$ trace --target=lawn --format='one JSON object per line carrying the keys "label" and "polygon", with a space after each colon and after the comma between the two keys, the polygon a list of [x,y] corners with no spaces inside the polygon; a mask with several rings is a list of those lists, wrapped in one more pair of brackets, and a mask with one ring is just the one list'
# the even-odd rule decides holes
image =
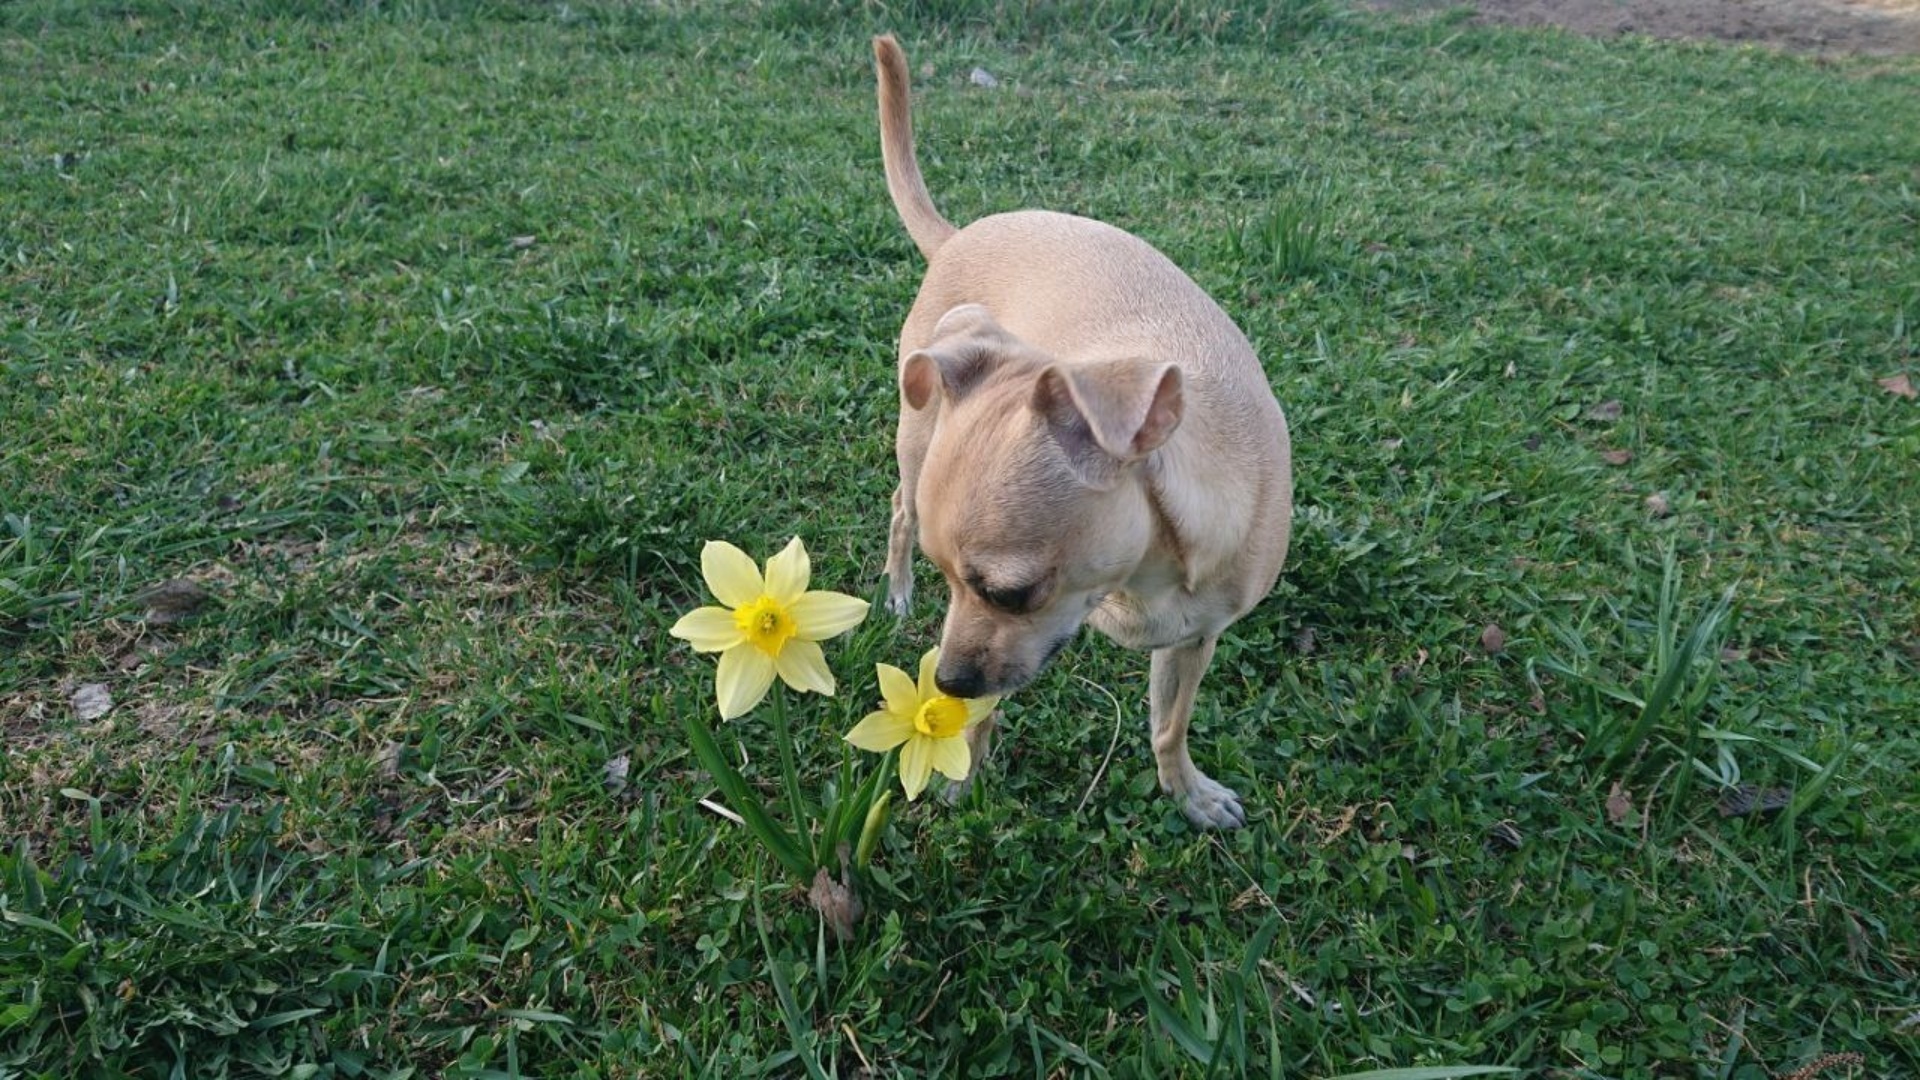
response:
{"label": "lawn", "polygon": [[[1021,2],[421,3],[18,0],[0,9],[0,1077],[1273,1076],[1313,1080],[1376,1069],[1482,1064],[1560,1080],[1920,1075],[1920,402],[1920,231],[1920,65],[1412,22],[1310,5],[1111,0],[1072,11]],[[835,943],[792,881],[728,817],[681,724],[712,711],[713,666],[665,631],[705,596],[700,545],[726,538],[762,559],[802,535],[818,586],[878,599],[892,471],[893,343],[922,268],[883,191],[867,37],[892,29],[912,57],[923,168],[949,218],[1038,205],[1108,219],[1152,240],[1218,298],[1254,341],[1293,427],[1297,496],[1293,557],[1277,591],[1223,641],[1196,714],[1195,759],[1246,799],[1245,829],[1201,835],[1157,791],[1145,734],[1146,658],[1085,635],[1005,708],[1001,749],[963,800],[901,804],[878,845],[855,940]],[[923,560],[918,610],[900,622],[880,610],[829,650],[840,693],[793,703],[800,771],[818,780],[841,768],[841,734],[878,701],[872,664],[910,665],[937,637],[943,590]],[[719,728],[753,783],[779,774],[765,709]]]}

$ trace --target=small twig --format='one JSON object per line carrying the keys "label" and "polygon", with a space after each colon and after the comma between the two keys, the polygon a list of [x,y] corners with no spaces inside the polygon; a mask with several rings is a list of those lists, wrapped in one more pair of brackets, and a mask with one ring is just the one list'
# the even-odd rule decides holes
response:
{"label": "small twig", "polygon": [[745,825],[744,819],[734,812],[722,805],[710,799],[703,798],[698,801],[700,806],[738,825]]}
{"label": "small twig", "polygon": [[1286,921],[1286,914],[1277,902],[1240,863],[1216,833],[1210,833],[1208,837],[1212,840],[1213,845],[1231,866],[1247,881],[1249,888],[1241,893],[1241,898],[1251,894]]}
{"label": "small twig", "polygon": [[850,1024],[842,1021],[842,1029],[854,1053],[859,1059],[866,1073],[872,1075],[875,1071],[874,1066],[861,1049],[856,1035]]}
{"label": "small twig", "polygon": [[1709,1013],[1703,1015],[1706,1020],[1726,1032],[1727,1041],[1721,1052],[1723,1072],[1731,1069],[1740,1052],[1744,1051],[1757,1057],[1745,1036],[1745,1024],[1748,1002],[1736,997],[1732,1003],[1735,1009],[1731,1022],[1724,1021]]}
{"label": "small twig", "polygon": [[1075,811],[1075,817],[1083,812],[1093,792],[1099,784],[1116,750],[1122,721],[1121,707],[1115,696],[1104,687],[1082,676],[1075,675],[1076,679],[1105,696],[1113,706],[1115,720],[1111,739],[1104,758],[1084,793]]}
{"label": "small twig", "polygon": [[942,991],[952,977],[952,970],[944,970],[941,980],[927,1004],[915,1018],[912,1023],[916,1028],[923,1024],[934,1008]]}
{"label": "small twig", "polygon": [[1651,805],[1658,790],[1679,764],[1675,762],[1668,765],[1650,786],[1641,807],[1642,821],[1639,847],[1644,849],[1649,839],[1651,812]]}

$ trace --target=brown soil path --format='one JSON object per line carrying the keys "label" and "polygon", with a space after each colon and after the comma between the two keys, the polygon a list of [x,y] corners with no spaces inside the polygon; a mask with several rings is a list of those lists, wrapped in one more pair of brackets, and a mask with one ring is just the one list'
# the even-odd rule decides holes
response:
{"label": "brown soil path", "polygon": [[[1476,22],[1518,26],[1555,26],[1594,36],[1641,34],[1661,38],[1698,38],[1764,45],[1798,52],[1887,56],[1920,55],[1920,0],[1464,0],[1477,11]],[[1457,0],[1370,0],[1377,10],[1414,12],[1442,10],[1459,6]]]}

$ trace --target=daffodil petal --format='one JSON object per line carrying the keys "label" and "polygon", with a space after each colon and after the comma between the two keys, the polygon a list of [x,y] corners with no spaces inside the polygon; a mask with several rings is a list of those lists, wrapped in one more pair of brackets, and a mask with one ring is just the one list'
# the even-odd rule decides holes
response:
{"label": "daffodil petal", "polygon": [[775,674],[775,662],[758,648],[748,643],[742,643],[723,652],[716,670],[716,700],[722,719],[731,719],[744,714],[759,704],[769,689]]}
{"label": "daffodil petal", "polygon": [[704,580],[715,598],[728,608],[738,608],[751,603],[766,591],[762,575],[750,556],[734,545],[723,541],[711,541],[703,546],[701,559]]}
{"label": "daffodil petal", "polygon": [[800,538],[796,535],[784,549],[768,560],[766,578],[766,593],[782,603],[790,605],[799,599],[806,590],[810,577],[810,559]]}
{"label": "daffodil petal", "polygon": [[789,640],[774,660],[775,667],[782,680],[796,691],[810,691],[832,697],[835,689],[834,678],[826,663],[823,652],[817,643],[799,639]]}
{"label": "daffodil petal", "polygon": [[925,740],[928,746],[930,767],[955,781],[964,780],[969,773],[971,764],[970,751],[965,737],[956,737]]}
{"label": "daffodil petal", "polygon": [[902,717],[904,721],[910,724],[921,703],[921,698],[913,680],[902,670],[887,664],[876,664],[879,685],[888,710]]}
{"label": "daffodil petal", "polygon": [[939,693],[936,683],[936,672],[941,650],[936,646],[923,655],[919,669],[918,691],[922,700],[931,698]]}
{"label": "daffodil petal", "polygon": [[[867,601],[843,594],[827,591],[813,591],[805,593],[789,604],[787,609],[795,624],[796,637],[817,642],[854,628],[865,618],[870,606]],[[772,567],[770,563],[769,589],[772,590]]]}
{"label": "daffodil petal", "polygon": [[883,753],[907,741],[914,731],[912,721],[887,711],[876,711],[869,714],[844,736],[845,740],[860,749]]}
{"label": "daffodil petal", "polygon": [[899,776],[909,801],[914,800],[925,788],[931,775],[931,758],[926,738],[915,737],[908,740],[902,748],[899,763]]}
{"label": "daffodil petal", "polygon": [[991,713],[1001,699],[998,695],[974,699],[965,699],[967,710],[967,723],[970,725],[979,721]]}
{"label": "daffodil petal", "polygon": [[683,616],[669,631],[672,636],[687,640],[697,652],[720,652],[746,641],[730,609],[710,606],[699,608]]}

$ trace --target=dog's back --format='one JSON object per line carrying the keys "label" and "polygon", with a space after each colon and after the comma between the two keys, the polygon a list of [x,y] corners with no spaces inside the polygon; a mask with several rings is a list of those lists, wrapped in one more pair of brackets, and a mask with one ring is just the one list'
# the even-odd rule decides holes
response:
{"label": "dog's back", "polygon": [[[1002,329],[1068,366],[1121,360],[1177,362],[1183,376],[1183,394],[1204,404],[1186,411],[1181,431],[1161,453],[1158,482],[1198,565],[1220,568],[1237,563],[1249,588],[1238,606],[1249,607],[1270,588],[1284,559],[1291,515],[1290,443],[1285,419],[1249,341],[1215,301],[1159,250],[1123,229],[1092,219],[1052,211],[1024,210],[991,215],[957,228],[937,210],[915,159],[907,59],[892,36],[875,38],[882,151],[890,197],[910,235],[928,260],[928,271],[901,332],[900,359],[932,340],[942,316],[962,305],[981,304]],[[1230,466],[1249,481],[1223,502],[1209,483],[1185,484],[1182,474],[1221,468],[1220,452],[1242,456]],[[1244,544],[1249,533],[1265,536],[1266,543]]]}

